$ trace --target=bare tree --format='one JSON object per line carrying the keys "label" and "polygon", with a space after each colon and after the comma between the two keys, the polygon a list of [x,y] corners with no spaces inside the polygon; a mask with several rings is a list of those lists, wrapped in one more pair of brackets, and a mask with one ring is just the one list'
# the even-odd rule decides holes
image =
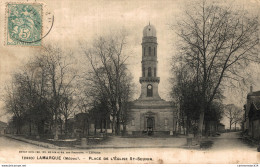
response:
{"label": "bare tree", "polygon": [[[27,121],[29,124],[29,133],[31,134],[32,123],[36,125],[38,129],[38,134],[44,134],[43,126],[45,122],[49,119],[50,115],[48,112],[47,105],[48,107],[45,86],[46,82],[46,78],[45,73],[38,64],[34,61],[27,62],[28,63],[12,76],[12,82],[9,89],[7,89],[6,93],[7,95],[5,99],[7,109],[10,111],[11,107],[13,108],[12,114],[13,112],[16,121],[20,121],[19,126],[20,129]],[[22,115],[19,114],[21,111]],[[21,116],[23,117],[21,121]]]}
{"label": "bare tree", "polygon": [[[82,113],[83,117],[83,118],[80,119],[83,120],[81,126],[80,124],[80,128],[82,129],[83,136],[88,135],[89,135],[90,119],[90,111],[89,113],[90,109],[89,104],[90,104],[86,97],[87,96],[80,96],[78,99],[78,103],[77,107],[79,110],[81,115]],[[86,130],[86,134],[85,132]]]}
{"label": "bare tree", "polygon": [[50,107],[54,117],[54,130],[55,128],[54,139],[57,140],[58,138],[58,118],[60,114],[60,110],[62,101],[65,96],[67,95],[70,90],[72,82],[75,81],[76,75],[73,70],[72,66],[72,62],[68,62],[68,58],[72,56],[72,53],[66,53],[59,48],[58,47],[54,47],[49,45],[50,46],[43,47],[40,52],[40,56],[37,57],[38,61],[40,61],[46,72],[47,80],[46,86],[48,86],[48,95],[50,99]]}
{"label": "bare tree", "polygon": [[245,67],[252,61],[259,62],[259,57],[257,53],[257,48],[259,43],[258,32],[258,18],[250,15],[244,11],[234,11],[229,7],[221,7],[213,3],[208,3],[204,0],[200,3],[196,3],[196,6],[191,10],[185,12],[185,18],[178,23],[178,27],[172,26],[173,30],[177,29],[177,33],[180,40],[179,46],[180,52],[179,56],[180,58],[178,62],[189,65],[195,72],[197,81],[196,88],[200,92],[201,100],[199,128],[200,135],[202,132],[203,123],[204,119],[204,115],[212,102],[221,91],[223,88],[223,83],[226,81],[235,81],[239,82],[244,79],[240,74],[241,70]]}
{"label": "bare tree", "polygon": [[[72,70],[71,63],[68,63],[64,52],[57,48],[50,46],[42,48],[29,62],[16,73],[13,76],[13,81],[7,89],[7,95],[5,99],[7,110],[13,113],[17,123],[18,123],[17,127],[21,128],[23,122],[29,121],[30,131],[31,134],[31,124],[34,123],[38,128],[38,134],[44,134],[45,132],[44,127],[47,120],[50,125],[50,132],[51,130],[51,125],[54,116],[55,139],[58,139],[58,127],[57,123],[60,118],[60,114],[63,114],[65,118],[65,123],[72,111],[71,106],[74,104],[71,100],[72,96],[73,84],[76,76],[75,71]],[[20,133],[19,128],[17,133]]]}
{"label": "bare tree", "polygon": [[194,132],[193,129],[196,129],[199,117],[199,113],[197,111],[199,110],[199,106],[201,98],[199,97],[200,95],[196,88],[196,82],[194,73],[192,72],[188,66],[177,67],[172,67],[172,71],[173,71],[175,77],[171,79],[174,80],[172,87],[172,89],[171,96],[176,104],[178,104],[179,108],[179,114],[180,118],[179,121],[179,125],[183,126],[186,129],[185,134],[191,133]]}
{"label": "bare tree", "polygon": [[240,116],[242,112],[239,108],[240,107],[238,107],[233,104],[229,104],[225,106],[225,110],[224,114],[229,120],[229,126],[231,131],[231,129],[233,124],[237,125],[236,124],[238,123]]}
{"label": "bare tree", "polygon": [[242,123],[244,118],[243,110],[240,109],[240,111],[239,109],[235,115],[234,121],[235,127],[235,132],[237,129],[237,124],[240,124],[240,127]]}
{"label": "bare tree", "polygon": [[[95,40],[93,46],[89,49],[83,49],[91,68],[88,79],[89,83],[94,90],[96,90],[96,94],[101,94],[108,100],[108,104],[111,111],[112,121],[112,129],[113,133],[119,134],[120,132],[121,117],[124,94],[126,89],[130,89],[131,80],[129,77],[129,73],[126,67],[126,61],[128,57],[126,53],[126,36],[124,32],[118,35],[105,37],[101,37]],[[125,79],[128,78],[128,80]]]}
{"label": "bare tree", "polygon": [[64,124],[65,136],[67,136],[68,128],[68,119],[73,116],[73,115],[76,111],[77,107],[77,104],[74,98],[72,97],[75,97],[71,94],[64,94],[62,98],[61,96],[60,109],[60,113],[64,120]]}
{"label": "bare tree", "polygon": [[6,93],[6,94],[4,98],[5,106],[5,110],[6,108],[7,112],[12,114],[13,116],[13,118],[12,123],[13,121],[15,128],[16,126],[16,134],[20,134],[21,132],[21,127],[23,124],[24,123],[23,120],[25,113],[22,106],[23,105],[22,101],[23,101],[21,94],[22,93],[16,86],[16,79],[14,78],[10,85],[7,85],[5,89]]}

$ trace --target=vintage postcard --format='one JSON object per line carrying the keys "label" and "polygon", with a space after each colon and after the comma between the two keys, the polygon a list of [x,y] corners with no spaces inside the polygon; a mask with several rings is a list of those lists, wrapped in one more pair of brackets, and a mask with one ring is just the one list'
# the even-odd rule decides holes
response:
{"label": "vintage postcard", "polygon": [[130,1],[120,0],[2,0],[0,8],[0,154],[0,164],[162,164],[248,164],[256,166],[260,161],[260,67],[259,46],[260,23],[259,16],[260,0],[150,0],[134,0]]}

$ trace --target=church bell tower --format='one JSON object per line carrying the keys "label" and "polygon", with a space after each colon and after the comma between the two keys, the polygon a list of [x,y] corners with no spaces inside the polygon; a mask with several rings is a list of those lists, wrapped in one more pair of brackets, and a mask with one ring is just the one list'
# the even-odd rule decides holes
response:
{"label": "church bell tower", "polygon": [[158,93],[158,85],[160,81],[160,79],[158,76],[158,72],[157,63],[158,65],[157,56],[157,48],[158,42],[157,44],[156,30],[154,26],[149,23],[150,24],[145,27],[144,28],[143,32],[142,45],[142,63],[141,61],[142,67],[142,75],[139,80],[141,84],[141,94],[139,99],[144,100],[156,100],[161,99]]}
{"label": "church bell tower", "polygon": [[158,44],[157,41],[156,30],[154,26],[149,24],[150,25],[145,26],[143,30],[142,45],[142,56],[141,67],[142,75],[139,79],[141,86],[141,93],[140,97],[132,102],[130,106],[129,115],[129,119],[132,119],[127,125],[127,134],[139,135],[148,134],[146,135],[161,134],[166,134],[173,135],[174,130],[176,129],[177,121],[177,111],[174,107],[171,102],[161,99],[158,93],[158,87],[160,80],[158,73],[157,48]]}

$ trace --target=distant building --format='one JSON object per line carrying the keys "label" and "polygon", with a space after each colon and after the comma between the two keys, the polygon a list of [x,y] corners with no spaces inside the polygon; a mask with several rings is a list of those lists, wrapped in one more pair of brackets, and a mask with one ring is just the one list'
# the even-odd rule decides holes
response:
{"label": "distant building", "polygon": [[127,134],[140,134],[145,133],[154,134],[158,133],[169,134],[173,134],[176,130],[176,126],[177,118],[176,120],[177,111],[172,105],[171,103],[162,99],[161,98],[158,93],[158,87],[160,80],[157,65],[158,64],[157,57],[157,44],[156,30],[154,26],[149,24],[145,27],[143,31],[142,46],[142,58],[141,65],[142,75],[139,80],[141,87],[141,95],[137,100],[133,101],[131,106],[130,113],[130,119],[127,125]]}
{"label": "distant building", "polygon": [[247,133],[250,137],[251,136],[256,139],[260,139],[260,91],[253,92],[253,89],[251,85],[250,92],[247,96],[247,102],[245,106],[245,114],[244,129]]}
{"label": "distant building", "polygon": [[0,135],[2,135],[6,133],[7,123],[0,121]]}
{"label": "distant building", "polygon": [[217,127],[217,131],[220,132],[225,132],[225,125],[221,123],[219,123]]}

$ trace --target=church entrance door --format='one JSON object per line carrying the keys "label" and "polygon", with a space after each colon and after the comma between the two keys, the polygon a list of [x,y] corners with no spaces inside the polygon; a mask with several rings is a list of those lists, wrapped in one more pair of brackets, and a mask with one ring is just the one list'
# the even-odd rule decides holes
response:
{"label": "church entrance door", "polygon": [[154,126],[154,117],[147,117],[147,133],[148,135],[152,135],[153,134]]}

